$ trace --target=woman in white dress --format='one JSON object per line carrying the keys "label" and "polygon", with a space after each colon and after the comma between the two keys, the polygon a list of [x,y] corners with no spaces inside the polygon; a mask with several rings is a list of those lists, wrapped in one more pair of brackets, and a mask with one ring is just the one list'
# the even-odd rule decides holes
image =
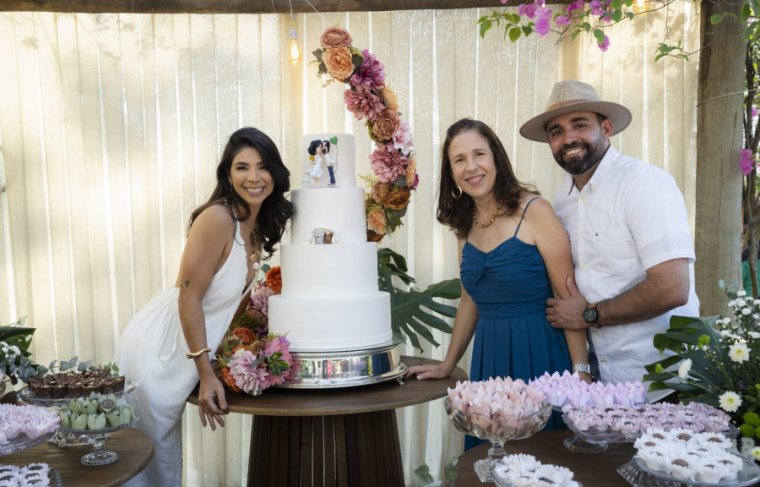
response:
{"label": "woman in white dress", "polygon": [[138,417],[137,427],[152,438],[155,444],[153,459],[145,470],[126,485],[160,487],[180,486],[182,481],[181,419],[186,399],[200,379],[199,412],[202,425],[225,426],[222,416],[228,412],[224,389],[214,373],[209,358],[218,345],[256,274],[261,258],[268,258],[274,251],[293,212],[292,205],[283,195],[289,190],[289,174],[275,145],[267,135],[256,128],[241,128],[231,135],[216,171],[217,185],[210,199],[193,212],[175,286],[158,293],[128,324],[119,342],[114,360],[127,378],[139,384],[133,396]]}

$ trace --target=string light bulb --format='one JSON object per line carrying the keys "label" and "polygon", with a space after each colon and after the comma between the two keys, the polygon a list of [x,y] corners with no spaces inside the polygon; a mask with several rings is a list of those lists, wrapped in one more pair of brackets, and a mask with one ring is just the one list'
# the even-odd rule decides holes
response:
{"label": "string light bulb", "polygon": [[290,38],[288,50],[288,57],[291,64],[295,66],[299,65],[301,60],[301,52],[298,44],[297,31],[295,28],[290,28]]}

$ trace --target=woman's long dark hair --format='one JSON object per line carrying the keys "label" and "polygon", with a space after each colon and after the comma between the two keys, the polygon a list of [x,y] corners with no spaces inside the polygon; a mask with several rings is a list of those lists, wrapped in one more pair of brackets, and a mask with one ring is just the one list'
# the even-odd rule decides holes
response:
{"label": "woman's long dark hair", "polygon": [[[232,218],[242,222],[250,216],[250,209],[247,204],[235,191],[230,181],[230,175],[233,158],[245,147],[256,149],[259,153],[274,182],[273,192],[264,200],[258,214],[254,230],[258,232],[259,240],[267,254],[264,258],[269,259],[276,249],[276,245],[281,239],[287,223],[293,213],[292,203],[285,198],[285,193],[290,190],[289,171],[283,162],[275,144],[266,134],[256,128],[246,127],[234,132],[229,138],[216,171],[217,185],[208,201],[192,212],[188,229],[201,212],[210,206],[219,203],[229,208]],[[242,208],[242,214],[236,214],[232,208]]]}
{"label": "woman's long dark hair", "polygon": [[538,193],[532,185],[521,183],[516,177],[505,149],[497,136],[490,127],[481,121],[465,118],[456,122],[448,128],[446,137],[442,150],[437,216],[439,222],[453,228],[458,238],[465,238],[472,227],[475,204],[472,198],[463,192],[458,199],[453,196],[459,192],[453,179],[449,150],[452,140],[461,133],[470,130],[475,130],[486,139],[493,154],[496,171],[496,175],[493,189],[494,197],[498,203],[504,206],[507,214],[512,215],[519,208],[520,196],[523,191]]}

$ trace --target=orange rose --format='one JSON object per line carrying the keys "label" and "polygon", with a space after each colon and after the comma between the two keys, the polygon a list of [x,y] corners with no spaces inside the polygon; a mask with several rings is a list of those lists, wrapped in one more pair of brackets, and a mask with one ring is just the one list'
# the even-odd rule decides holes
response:
{"label": "orange rose", "polygon": [[404,210],[408,205],[411,194],[409,191],[403,188],[396,188],[387,195],[383,201],[383,205],[387,208],[396,211]]}
{"label": "orange rose", "polygon": [[346,30],[336,26],[326,29],[320,39],[321,45],[325,48],[347,47],[351,44],[352,40],[351,36]]}
{"label": "orange rose", "polygon": [[392,110],[397,111],[398,109],[398,103],[396,94],[389,88],[385,87],[382,91],[382,96],[384,100],[387,107]]}
{"label": "orange rose", "polygon": [[229,368],[225,367],[221,372],[221,379],[224,384],[230,389],[235,392],[241,392],[240,388],[236,385],[235,380],[231,373]]}
{"label": "orange rose", "polygon": [[376,182],[372,188],[371,193],[371,197],[374,202],[378,204],[381,204],[389,191],[388,183],[380,182]]}
{"label": "orange rose", "polygon": [[274,266],[267,272],[265,276],[266,282],[266,286],[270,288],[275,294],[280,294],[282,290],[282,285],[281,270],[280,266]]}
{"label": "orange rose", "polygon": [[253,342],[256,338],[255,333],[251,330],[245,327],[237,327],[231,331],[231,334],[238,338],[243,344],[249,344]]}
{"label": "orange rose", "polygon": [[346,47],[327,48],[321,57],[329,74],[334,78],[344,83],[352,74],[354,70],[354,66],[352,60],[352,52]]}
{"label": "orange rose", "polygon": [[416,161],[410,158],[406,170],[406,185],[409,189],[409,187],[413,187],[416,177]]}
{"label": "orange rose", "polygon": [[399,127],[400,121],[398,114],[395,110],[385,109],[376,116],[372,126],[372,132],[376,139],[382,142],[390,140],[397,129]]}
{"label": "orange rose", "polygon": [[367,228],[375,233],[380,235],[384,235],[386,231],[386,219],[383,210],[380,208],[374,208],[368,213],[367,218]]}

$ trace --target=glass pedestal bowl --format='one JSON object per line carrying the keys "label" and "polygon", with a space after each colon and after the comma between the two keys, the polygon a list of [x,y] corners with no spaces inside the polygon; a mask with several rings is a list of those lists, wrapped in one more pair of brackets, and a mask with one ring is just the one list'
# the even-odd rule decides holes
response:
{"label": "glass pedestal bowl", "polygon": [[514,415],[507,412],[497,412],[491,416],[487,416],[473,412],[467,413],[452,408],[448,398],[444,402],[445,412],[453,423],[456,429],[464,433],[473,435],[481,439],[490,441],[492,445],[488,452],[487,458],[476,461],[473,467],[481,482],[493,482],[492,468],[495,463],[506,455],[504,448],[504,443],[511,440],[518,440],[527,438],[539,431],[545,426],[552,413],[551,404],[544,402],[536,412],[525,415]]}
{"label": "glass pedestal bowl", "polygon": [[[73,435],[80,441],[79,445],[91,445],[94,450],[81,456],[81,464],[87,466],[98,466],[111,464],[118,460],[118,454],[105,448],[106,443],[111,433],[135,425],[133,422],[114,427],[110,427],[99,430],[74,430],[61,428],[61,432]],[[68,446],[74,445],[78,443],[71,443]]]}

